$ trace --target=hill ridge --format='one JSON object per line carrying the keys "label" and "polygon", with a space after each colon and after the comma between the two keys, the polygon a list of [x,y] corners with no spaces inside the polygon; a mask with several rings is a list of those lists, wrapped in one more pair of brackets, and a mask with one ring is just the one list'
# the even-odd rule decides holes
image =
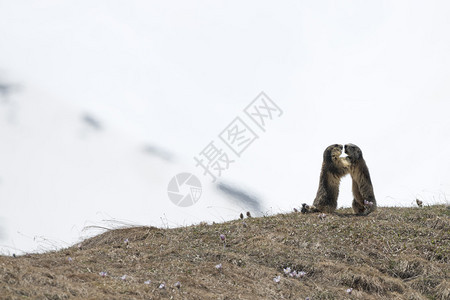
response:
{"label": "hill ridge", "polygon": [[69,248],[54,252],[13,257],[0,256],[0,293],[3,299],[58,299],[81,298],[126,299],[306,299],[433,299],[450,299],[449,265],[450,209],[442,204],[420,208],[380,207],[377,212],[365,217],[352,215],[351,209],[338,209],[337,213],[321,218],[314,214],[291,213],[211,224],[202,223],[181,228],[163,229],[152,227],[133,227],[110,230]]}

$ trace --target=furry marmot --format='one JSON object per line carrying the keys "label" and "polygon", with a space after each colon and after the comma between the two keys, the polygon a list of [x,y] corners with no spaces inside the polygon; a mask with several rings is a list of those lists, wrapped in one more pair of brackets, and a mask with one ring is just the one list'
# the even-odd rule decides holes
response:
{"label": "furry marmot", "polygon": [[353,144],[345,144],[345,152],[348,156],[347,157],[351,164],[349,170],[352,180],[352,191],[354,198],[352,203],[352,207],[355,213],[361,215],[366,215],[376,210],[377,206],[369,171],[360,148]]}
{"label": "furry marmot", "polygon": [[343,146],[339,144],[335,144],[327,147],[323,154],[323,160],[319,183],[319,187],[313,205],[313,211],[319,211],[327,213],[331,213],[335,211],[337,207],[337,200],[339,193],[339,187],[341,178],[349,173],[349,163],[348,159],[340,156],[342,154]]}

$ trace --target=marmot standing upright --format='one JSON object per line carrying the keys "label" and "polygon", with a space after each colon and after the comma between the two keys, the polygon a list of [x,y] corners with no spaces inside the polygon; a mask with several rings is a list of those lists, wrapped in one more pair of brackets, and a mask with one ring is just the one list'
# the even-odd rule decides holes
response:
{"label": "marmot standing upright", "polygon": [[319,183],[319,187],[315,199],[313,203],[314,209],[322,212],[331,213],[335,211],[337,207],[337,200],[339,193],[339,187],[341,178],[349,173],[349,163],[348,159],[340,156],[342,154],[343,146],[339,144],[335,144],[327,147],[323,154],[323,160]]}
{"label": "marmot standing upright", "polygon": [[350,174],[352,178],[352,190],[354,198],[352,203],[352,207],[355,213],[362,215],[362,214],[366,215],[376,210],[377,206],[369,171],[360,148],[353,144],[345,144],[345,152],[351,164],[350,167]]}

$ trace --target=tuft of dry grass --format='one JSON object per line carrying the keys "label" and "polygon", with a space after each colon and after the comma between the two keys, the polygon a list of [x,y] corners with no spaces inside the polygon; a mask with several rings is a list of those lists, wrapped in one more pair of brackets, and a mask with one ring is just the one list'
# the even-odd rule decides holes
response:
{"label": "tuft of dry grass", "polygon": [[[315,214],[294,213],[232,221],[220,224],[205,224],[173,229],[160,229],[152,227],[135,227],[112,230],[84,241],[80,247],[75,246],[55,252],[11,257],[0,256],[0,299],[226,299],[353,299],[450,299],[449,267],[450,237],[449,209],[438,205],[420,208],[382,208],[368,216],[354,216],[349,209],[339,209],[337,213],[320,218]],[[299,278],[287,270],[307,273]],[[273,279],[280,275],[279,283]],[[225,242],[219,237],[225,234]]]}

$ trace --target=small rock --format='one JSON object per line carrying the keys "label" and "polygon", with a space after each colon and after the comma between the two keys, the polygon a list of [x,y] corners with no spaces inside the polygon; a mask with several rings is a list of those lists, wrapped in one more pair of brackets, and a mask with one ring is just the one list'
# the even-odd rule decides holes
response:
{"label": "small rock", "polygon": [[416,198],[416,202],[419,207],[423,207],[423,202],[421,200],[417,199]]}
{"label": "small rock", "polygon": [[309,212],[310,208],[306,203],[303,203],[301,209],[301,213],[305,214],[305,213]]}

